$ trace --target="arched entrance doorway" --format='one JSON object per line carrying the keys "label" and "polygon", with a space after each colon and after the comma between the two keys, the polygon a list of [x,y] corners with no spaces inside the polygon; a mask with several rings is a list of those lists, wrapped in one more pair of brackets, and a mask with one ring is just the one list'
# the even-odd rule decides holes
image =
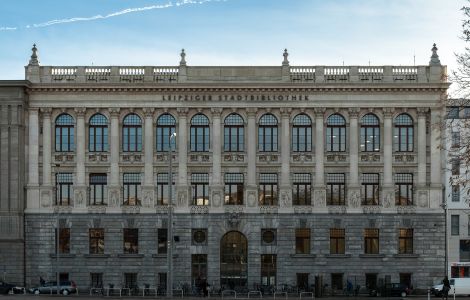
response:
{"label": "arched entrance doorway", "polygon": [[234,289],[237,287],[247,287],[247,268],[248,264],[247,259],[247,239],[243,234],[237,231],[229,231],[221,238],[220,247],[220,283],[222,288],[230,289]]}

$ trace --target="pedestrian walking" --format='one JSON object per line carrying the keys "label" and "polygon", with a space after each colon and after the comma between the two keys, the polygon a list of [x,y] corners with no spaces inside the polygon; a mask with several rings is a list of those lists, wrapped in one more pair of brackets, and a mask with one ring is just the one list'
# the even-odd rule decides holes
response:
{"label": "pedestrian walking", "polygon": [[444,299],[444,296],[446,300],[448,299],[448,294],[450,290],[451,289],[450,284],[448,277],[449,276],[445,276],[442,282],[443,283],[442,294],[442,299]]}

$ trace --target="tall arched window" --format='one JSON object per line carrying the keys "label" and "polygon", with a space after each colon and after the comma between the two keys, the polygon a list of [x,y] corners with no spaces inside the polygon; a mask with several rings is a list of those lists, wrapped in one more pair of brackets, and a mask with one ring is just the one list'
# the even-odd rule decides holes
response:
{"label": "tall arched window", "polygon": [[329,116],[327,120],[327,130],[326,135],[327,151],[336,152],[342,152],[346,150],[346,123],[344,117],[339,114],[334,114]]}
{"label": "tall arched window", "polygon": [[61,114],[56,118],[55,125],[55,151],[60,152],[70,152],[74,151],[74,119],[68,114]]}
{"label": "tall arched window", "polygon": [[196,114],[191,120],[191,124],[190,133],[191,137],[190,138],[191,151],[196,152],[208,152],[209,150],[210,134],[209,121],[207,117],[203,114]]}
{"label": "tall arched window", "polygon": [[95,114],[90,118],[89,125],[89,152],[99,152],[108,151],[108,122],[106,117],[101,114]]}
{"label": "tall arched window", "polygon": [[224,123],[224,152],[240,152],[244,151],[244,123],[242,118],[239,114],[232,113],[225,118]]}
{"label": "tall arched window", "polygon": [[[169,150],[170,141],[169,139],[172,134],[176,132],[176,122],[175,118],[171,115],[167,113],[162,115],[157,119],[156,132],[156,150],[159,152],[165,152]],[[176,140],[174,137],[171,142],[172,144],[172,149],[175,150]]]}
{"label": "tall arched window", "polygon": [[260,152],[273,152],[278,151],[278,120],[274,115],[270,114],[266,114],[261,117],[259,122],[258,143],[258,147]]}
{"label": "tall arched window", "polygon": [[361,120],[361,140],[360,147],[361,151],[366,152],[373,152],[380,151],[380,124],[378,118],[373,114],[370,113],[363,116]]}
{"label": "tall arched window", "polygon": [[142,151],[142,124],[141,119],[137,114],[131,113],[124,118],[122,130],[123,131],[122,135],[123,141],[122,139],[123,152],[135,152]]}
{"label": "tall arched window", "polygon": [[312,150],[312,129],[311,125],[312,125],[310,117],[304,114],[300,114],[295,117],[293,121],[292,134],[292,152],[307,152]]}
{"label": "tall arched window", "polygon": [[411,117],[407,114],[400,114],[395,118],[394,123],[394,150],[398,152],[409,152],[413,151],[413,145],[414,147],[413,138],[414,132],[413,121]]}

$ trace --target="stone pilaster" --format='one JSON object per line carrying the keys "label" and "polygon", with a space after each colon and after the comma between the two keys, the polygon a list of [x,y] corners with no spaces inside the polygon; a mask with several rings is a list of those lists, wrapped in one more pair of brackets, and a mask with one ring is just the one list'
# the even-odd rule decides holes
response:
{"label": "stone pilaster", "polygon": [[287,208],[292,207],[292,188],[290,182],[290,161],[291,153],[290,145],[291,147],[290,134],[290,118],[291,108],[281,108],[281,163],[282,161],[281,170],[280,197],[279,203],[281,208]]}
{"label": "stone pilaster", "polygon": [[395,207],[395,199],[393,182],[392,173],[392,156],[393,146],[392,133],[393,129],[392,124],[392,117],[394,109],[390,108],[384,108],[383,112],[384,120],[384,127],[383,132],[384,132],[383,155],[384,166],[383,173],[383,188],[382,197],[383,195],[382,203],[384,207]]}
{"label": "stone pilaster", "polygon": [[85,118],[84,120],[86,109],[84,108],[75,108],[77,119],[77,123],[76,129],[77,133],[76,152],[76,180],[75,184],[73,188],[74,198],[74,207],[79,208],[84,208],[86,205],[86,196],[85,169]]}
{"label": "stone pilaster", "polygon": [[119,177],[120,176],[119,165],[120,147],[119,120],[119,116],[120,108],[110,108],[111,127],[110,134],[110,179],[108,191],[108,207],[119,207],[121,204]]}
{"label": "stone pilaster", "polygon": [[357,206],[358,200],[360,197],[360,190],[358,168],[358,122],[359,108],[350,108],[349,111],[350,131],[349,134],[349,149],[350,171],[348,191],[348,206]]}
{"label": "stone pilaster", "polygon": [[442,169],[441,148],[441,128],[440,123],[442,119],[440,108],[436,108],[431,110],[430,143],[430,152],[431,170],[430,183],[429,208],[439,208],[442,201],[442,184],[441,179]]}
{"label": "stone pilaster", "polygon": [[418,154],[418,178],[417,182],[419,187],[424,187],[426,184],[426,119],[428,108],[418,108],[418,130],[417,134],[418,142],[417,146]]}
{"label": "stone pilaster", "polygon": [[154,144],[153,140],[154,134],[153,126],[154,114],[154,108],[144,108],[143,110],[145,118],[144,121],[144,163],[144,180],[142,188],[142,203],[143,207],[154,207],[154,172],[153,168]]}
{"label": "stone pilaster", "polygon": [[28,141],[28,151],[29,149],[28,158],[28,174],[27,197],[27,209],[32,209],[39,208],[39,167],[38,163],[39,153],[39,146],[38,142],[39,134],[39,112],[37,108],[29,108],[29,119],[28,130],[29,134]]}
{"label": "stone pilaster", "polygon": [[321,208],[326,206],[326,194],[324,176],[324,118],[325,108],[315,108],[315,148],[315,168],[314,201],[314,206]]}
{"label": "stone pilaster", "polygon": [[211,108],[212,116],[212,123],[213,121],[212,131],[212,185],[210,189],[210,193],[211,197],[210,205],[215,209],[222,209],[223,205],[223,182],[221,168],[221,163],[222,139],[223,137],[221,133],[221,118],[222,108]]}
{"label": "stone pilaster", "polygon": [[258,205],[257,197],[258,191],[256,181],[256,157],[257,153],[256,151],[257,147],[256,134],[256,116],[257,108],[247,108],[248,123],[247,126],[247,158],[248,162],[247,169],[246,197],[248,207],[254,207]]}
{"label": "stone pilaster", "polygon": [[188,154],[187,147],[188,143],[187,134],[188,130],[187,123],[187,118],[188,108],[177,108],[178,116],[178,132],[177,137],[178,141],[177,145],[178,151],[178,179],[176,185],[177,200],[176,206],[179,208],[187,208],[189,203],[189,192],[187,176],[187,162]]}
{"label": "stone pilaster", "polygon": [[43,124],[42,163],[42,182],[40,198],[41,206],[47,207],[52,205],[53,195],[52,175],[51,170],[51,161],[52,153],[51,148],[52,144],[51,137],[51,116],[52,108],[41,108],[40,112],[42,116]]}

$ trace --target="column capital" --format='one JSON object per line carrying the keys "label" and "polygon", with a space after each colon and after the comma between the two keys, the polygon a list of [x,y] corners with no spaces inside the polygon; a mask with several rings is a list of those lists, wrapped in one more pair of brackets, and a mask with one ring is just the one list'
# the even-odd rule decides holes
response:
{"label": "column capital", "polygon": [[28,107],[28,112],[32,113],[30,112],[38,114],[40,109],[35,107],[30,107],[29,109]]}
{"label": "column capital", "polygon": [[352,118],[358,118],[360,110],[359,108],[349,108],[348,111],[349,113],[349,117]]}
{"label": "column capital", "polygon": [[220,117],[221,114],[223,110],[223,108],[217,107],[215,108],[211,108],[211,112],[213,117]]}
{"label": "column capital", "polygon": [[325,111],[326,113],[326,108],[322,107],[317,107],[315,108],[314,109],[314,113],[316,117],[321,117],[323,118],[324,116]]}
{"label": "column capital", "polygon": [[292,110],[292,108],[285,107],[281,107],[283,108],[280,108],[280,112],[282,117],[285,118],[289,118]]}
{"label": "column capital", "polygon": [[40,108],[40,111],[44,119],[45,118],[49,118],[51,117],[52,109],[53,108]]}
{"label": "column capital", "polygon": [[113,108],[109,108],[109,110],[111,117],[117,118],[118,116],[119,118],[120,108],[114,107]]}
{"label": "column capital", "polygon": [[154,108],[150,108],[146,107],[142,109],[145,117],[148,118],[153,118],[153,115],[155,110]]}
{"label": "column capital", "polygon": [[80,108],[74,108],[75,114],[76,112],[77,117],[83,118],[85,114],[86,110],[86,108],[82,107],[78,107]]}
{"label": "column capital", "polygon": [[395,110],[396,109],[392,108],[386,107],[387,108],[383,108],[383,114],[385,118],[391,118]]}
{"label": "column capital", "polygon": [[189,110],[187,107],[179,107],[181,108],[177,108],[177,113],[179,117],[186,117]]}
{"label": "column capital", "polygon": [[258,108],[250,107],[249,106],[246,110],[248,118],[249,117],[255,117],[258,110]]}
{"label": "column capital", "polygon": [[429,112],[429,108],[425,107],[421,107],[417,108],[418,117],[420,118],[424,118],[426,117],[428,112]]}

